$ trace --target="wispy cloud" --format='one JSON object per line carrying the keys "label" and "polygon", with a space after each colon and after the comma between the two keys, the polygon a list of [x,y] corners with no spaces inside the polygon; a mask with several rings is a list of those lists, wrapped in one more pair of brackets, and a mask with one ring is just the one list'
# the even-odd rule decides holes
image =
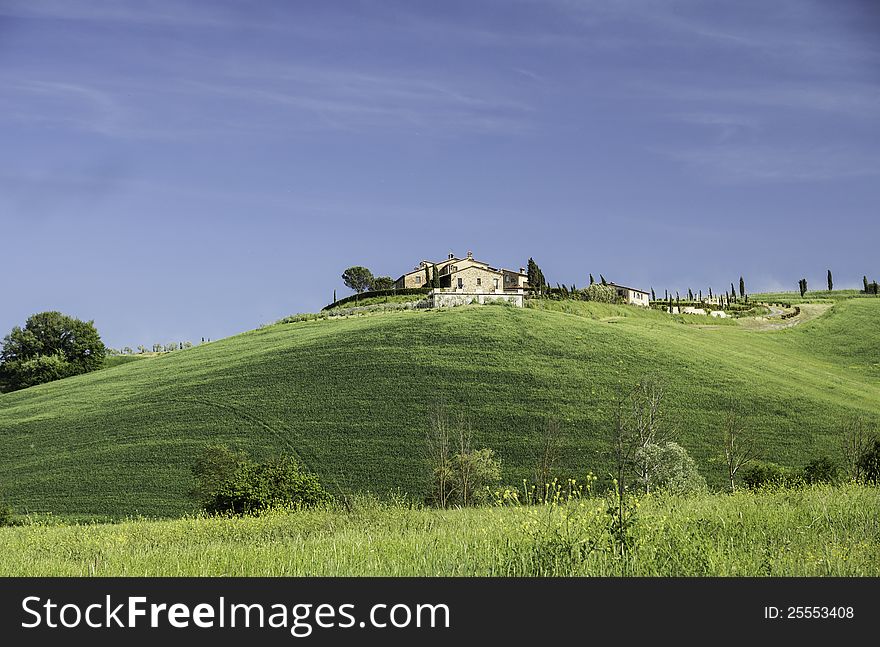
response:
{"label": "wispy cloud", "polygon": [[719,145],[673,151],[658,151],[662,154],[683,163],[690,172],[722,184],[736,184],[772,182],[798,182],[821,181],[860,177],[872,177],[880,175],[880,154],[858,153],[851,150],[826,146],[818,147],[773,147],[758,145]]}

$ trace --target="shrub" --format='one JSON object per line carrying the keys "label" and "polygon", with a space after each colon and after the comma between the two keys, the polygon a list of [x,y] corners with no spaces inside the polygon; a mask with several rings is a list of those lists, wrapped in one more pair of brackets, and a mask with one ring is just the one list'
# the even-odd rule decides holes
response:
{"label": "shrub", "polygon": [[0,500],[0,527],[10,526],[14,524],[13,519],[14,511],[12,507],[4,502]]}
{"label": "shrub", "polygon": [[792,474],[780,465],[770,462],[755,462],[742,469],[741,474],[742,481],[747,488],[751,489],[770,488],[792,486],[799,484],[800,479]]}
{"label": "shrub", "polygon": [[838,465],[830,458],[826,456],[822,456],[811,461],[804,467],[803,474],[804,479],[808,484],[827,483],[834,483],[838,480],[840,471]]}
{"label": "shrub", "polygon": [[615,289],[609,286],[598,283],[594,283],[583,290],[583,295],[586,300],[604,303],[616,303],[618,299]]}
{"label": "shrub", "polygon": [[316,475],[301,470],[296,460],[288,456],[282,456],[259,463],[255,462],[241,452],[236,453],[224,447],[214,446],[208,448],[193,470],[198,484],[195,490],[206,512],[224,514],[257,514],[276,507],[308,508],[320,506],[332,501],[332,497],[321,485]]}
{"label": "shrub", "polygon": [[674,442],[669,441],[661,444],[650,444],[636,452],[636,461],[649,465],[650,487],[664,490],[677,495],[685,495],[706,492],[708,488],[704,477],[700,474],[694,461],[685,448]]}
{"label": "shrub", "polygon": [[873,442],[862,454],[859,460],[859,467],[864,478],[868,483],[880,484],[880,438],[874,438]]}

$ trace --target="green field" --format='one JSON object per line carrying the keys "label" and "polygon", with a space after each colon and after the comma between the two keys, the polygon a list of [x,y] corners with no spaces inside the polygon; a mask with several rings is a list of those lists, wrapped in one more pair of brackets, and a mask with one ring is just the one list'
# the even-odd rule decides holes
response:
{"label": "green field", "polygon": [[349,510],[313,510],[246,518],[190,518],[167,521],[128,521],[117,524],[85,525],[30,525],[0,529],[0,576],[208,576],[572,576],[880,576],[880,488],[847,485],[771,492],[704,495],[688,498],[644,497],[633,521],[630,549],[621,552],[610,538],[606,500],[588,498],[566,506],[437,510],[356,499]]}
{"label": "green field", "polygon": [[819,454],[838,455],[842,422],[852,414],[880,423],[880,299],[839,299],[824,315],[782,331],[758,331],[697,317],[671,317],[663,312],[581,302],[541,302],[537,308],[462,307],[444,311],[402,311],[275,325],[207,344],[0,396],[0,492],[17,510],[115,518],[128,515],[177,516],[192,510],[190,466],[206,442],[225,442],[261,457],[292,451],[334,491],[369,490],[381,494],[398,489],[420,498],[428,487],[422,442],[431,414],[438,404],[471,417],[478,446],[492,447],[503,463],[503,480],[514,484],[531,475],[546,415],[558,415],[565,429],[561,477],[608,472],[607,438],[611,405],[617,387],[650,372],[666,384],[668,419],[712,486],[722,484],[722,467],[717,460],[720,422],[729,407],[736,407],[758,435],[763,459],[797,468]]}

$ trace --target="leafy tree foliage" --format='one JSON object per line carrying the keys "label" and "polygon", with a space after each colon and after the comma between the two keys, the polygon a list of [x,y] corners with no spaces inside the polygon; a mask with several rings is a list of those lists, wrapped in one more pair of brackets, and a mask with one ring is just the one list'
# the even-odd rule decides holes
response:
{"label": "leafy tree foliage", "polygon": [[823,483],[834,483],[839,479],[840,469],[837,463],[827,456],[823,456],[812,460],[804,467],[804,479],[808,484]]}
{"label": "leafy tree foliage", "polygon": [[23,328],[16,327],[3,339],[3,347],[0,353],[0,391],[11,391],[95,370],[102,367],[107,351],[93,323],[81,321],[58,312],[43,312],[30,316]]}
{"label": "leafy tree foliage", "polygon": [[192,470],[197,482],[194,494],[207,512],[219,514],[234,514],[238,515],[255,514],[277,507],[308,508],[327,504],[332,500],[315,475],[301,470],[297,462],[289,456],[282,456],[258,463],[252,460],[243,452],[234,452],[224,446],[215,445],[207,448]]}
{"label": "leafy tree foliage", "polygon": [[353,266],[348,268],[343,272],[342,277],[345,285],[359,294],[371,288],[373,278],[374,278],[370,270],[362,266]]}
{"label": "leafy tree foliage", "polygon": [[545,287],[547,283],[542,271],[533,258],[530,257],[527,264],[527,279],[529,287],[538,294],[543,293]]}
{"label": "leafy tree foliage", "polygon": [[664,490],[677,495],[683,495],[695,493],[706,492],[708,488],[704,477],[699,473],[695,461],[681,445],[671,441],[658,444],[652,443],[638,449],[635,456],[637,463],[648,465],[649,484],[650,490]]}
{"label": "leafy tree foliage", "polygon": [[880,484],[880,438],[874,438],[873,442],[862,454],[859,460],[859,467],[864,479],[871,483]]}
{"label": "leafy tree foliage", "polygon": [[370,290],[386,290],[394,288],[394,281],[391,277],[387,276],[382,276],[378,277],[374,277],[371,283]]}
{"label": "leafy tree foliage", "polygon": [[616,291],[612,287],[598,283],[594,283],[583,290],[584,298],[589,301],[594,301],[604,303],[617,303],[617,296]]}

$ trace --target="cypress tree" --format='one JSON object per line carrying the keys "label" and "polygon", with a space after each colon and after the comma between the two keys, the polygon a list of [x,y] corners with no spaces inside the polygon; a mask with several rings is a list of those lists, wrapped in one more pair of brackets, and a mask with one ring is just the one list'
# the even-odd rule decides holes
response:
{"label": "cypress tree", "polygon": [[830,269],[828,269],[827,272],[827,280],[828,290],[831,291],[833,290],[833,280],[832,273]]}
{"label": "cypress tree", "polygon": [[607,285],[607,282],[605,278],[601,273],[600,276],[600,280],[602,285]]}
{"label": "cypress tree", "polygon": [[692,302],[693,300],[693,294],[691,289],[689,287],[688,292],[688,301]]}
{"label": "cypress tree", "polygon": [[651,287],[651,299],[652,301],[656,301],[656,298],[653,287]]}
{"label": "cypress tree", "polygon": [[866,276],[863,276],[864,291],[867,295],[868,291],[868,281]]}
{"label": "cypress tree", "polygon": [[[333,301],[331,302],[335,303],[337,300],[336,289],[334,289],[333,292]],[[203,343],[204,342],[204,338],[202,338]]]}
{"label": "cypress tree", "polygon": [[708,293],[710,300],[713,296],[711,287],[710,286],[708,289]]}
{"label": "cypress tree", "polygon": [[731,295],[734,299],[735,301],[736,295],[736,291],[732,282],[731,285],[731,291],[730,293]]}
{"label": "cypress tree", "polygon": [[745,297],[745,286],[743,277],[741,276],[739,280],[739,289],[740,297]]}
{"label": "cypress tree", "polygon": [[431,275],[430,271],[431,267],[427,265],[425,267],[425,278],[424,282],[426,286],[428,286],[432,284]]}
{"label": "cypress tree", "polygon": [[[590,272],[589,277],[589,281],[590,285],[593,285],[595,281],[593,276]],[[865,279],[867,285],[867,278],[866,280]]]}
{"label": "cypress tree", "polygon": [[668,309],[670,314],[674,313],[673,312],[673,304],[672,297],[670,294],[668,297]]}

